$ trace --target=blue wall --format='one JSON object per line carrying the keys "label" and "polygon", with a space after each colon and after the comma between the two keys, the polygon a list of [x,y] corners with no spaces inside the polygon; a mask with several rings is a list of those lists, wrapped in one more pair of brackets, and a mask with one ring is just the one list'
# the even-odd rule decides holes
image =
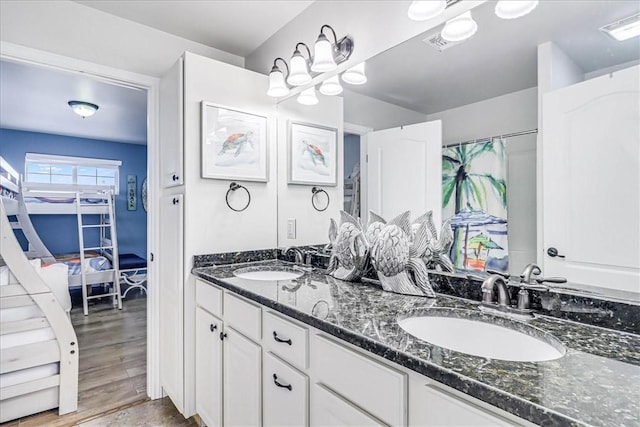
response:
{"label": "blue wall", "polygon": [[[147,216],[142,206],[141,193],[141,186],[147,172],[147,146],[39,133],[0,129],[0,153],[20,174],[24,174],[24,161],[26,152],[119,160],[123,161],[120,170],[120,193],[116,198],[116,221],[119,249],[120,253],[134,253],[146,258],[146,226]],[[54,254],[74,253],[78,251],[77,218],[71,215],[32,215],[31,218],[36,230],[46,246]],[[128,212],[126,202],[127,175],[137,175],[137,210]],[[86,239],[86,245],[91,242]]]}

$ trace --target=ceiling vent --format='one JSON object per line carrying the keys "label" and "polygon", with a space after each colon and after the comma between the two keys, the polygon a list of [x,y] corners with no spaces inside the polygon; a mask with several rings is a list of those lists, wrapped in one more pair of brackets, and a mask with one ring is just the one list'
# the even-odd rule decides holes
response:
{"label": "ceiling vent", "polygon": [[444,40],[441,36],[440,32],[438,32],[429,36],[422,41],[424,42],[432,47],[437,50],[441,52],[451,47],[461,43],[462,41],[453,42]]}

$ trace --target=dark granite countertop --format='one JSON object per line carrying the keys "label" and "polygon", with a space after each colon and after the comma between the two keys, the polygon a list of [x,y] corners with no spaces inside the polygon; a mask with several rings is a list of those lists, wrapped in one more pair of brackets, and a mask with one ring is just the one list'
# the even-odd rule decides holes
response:
{"label": "dark granite countertop", "polygon": [[[557,425],[640,426],[640,336],[591,326],[546,316],[538,316],[526,322],[528,329],[521,322],[480,312],[478,303],[440,294],[436,300],[388,293],[375,285],[340,281],[325,275],[321,269],[307,272],[298,279],[278,281],[254,281],[235,277],[232,272],[241,266],[291,266],[291,263],[271,260],[244,264],[194,268],[195,275],[380,356],[532,422],[545,426]],[[454,311],[461,317],[480,317],[520,329],[524,328],[553,336],[566,348],[566,354],[559,359],[541,362],[512,362],[473,356],[439,347],[416,338],[401,329],[397,320],[412,316]]]}

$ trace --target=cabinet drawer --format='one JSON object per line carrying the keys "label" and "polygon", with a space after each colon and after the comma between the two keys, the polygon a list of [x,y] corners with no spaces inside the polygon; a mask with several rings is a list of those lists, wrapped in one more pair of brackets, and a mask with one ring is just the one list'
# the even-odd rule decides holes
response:
{"label": "cabinet drawer", "polygon": [[196,304],[210,313],[220,317],[222,316],[222,290],[197,278],[196,281],[195,291],[196,295]]}
{"label": "cabinet drawer", "polygon": [[263,315],[263,334],[264,340],[263,345],[269,350],[297,367],[301,369],[306,369],[308,365],[307,361],[308,333],[307,329],[281,317],[274,313],[265,311]]}
{"label": "cabinet drawer", "polygon": [[224,295],[224,322],[248,337],[257,341],[261,338],[261,307],[239,297],[225,292]]}
{"label": "cabinet drawer", "polygon": [[385,425],[379,422],[363,411],[335,394],[323,386],[316,383],[313,387],[311,397],[311,408],[310,425],[314,427],[341,426],[382,426]]}
{"label": "cabinet drawer", "polygon": [[263,426],[308,426],[308,377],[285,363],[270,353],[266,353],[263,360]]}
{"label": "cabinet drawer", "polygon": [[318,382],[322,383],[382,421],[393,426],[403,426],[407,424],[407,375],[390,367],[384,365],[326,337],[315,335],[311,352],[311,366],[317,374]]}

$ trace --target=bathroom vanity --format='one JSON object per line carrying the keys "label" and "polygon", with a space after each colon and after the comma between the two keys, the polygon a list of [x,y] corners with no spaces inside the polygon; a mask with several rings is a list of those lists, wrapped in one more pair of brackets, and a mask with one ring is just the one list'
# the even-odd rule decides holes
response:
{"label": "bathroom vanity", "polygon": [[[386,293],[373,284],[343,282],[327,276],[319,269],[298,272],[298,278],[279,280],[239,277],[233,273],[251,266],[254,271],[290,270],[294,265],[278,260],[193,268],[196,283],[196,411],[207,425],[418,425],[422,426],[575,425],[621,426],[639,423],[640,336],[581,324],[542,315],[525,322],[481,312],[478,302],[441,295],[434,299]],[[404,319],[437,316],[477,320],[519,330],[558,349],[560,358],[537,362],[500,360],[471,355],[437,346],[408,334],[399,324]],[[504,342],[506,348],[516,343]]]}

